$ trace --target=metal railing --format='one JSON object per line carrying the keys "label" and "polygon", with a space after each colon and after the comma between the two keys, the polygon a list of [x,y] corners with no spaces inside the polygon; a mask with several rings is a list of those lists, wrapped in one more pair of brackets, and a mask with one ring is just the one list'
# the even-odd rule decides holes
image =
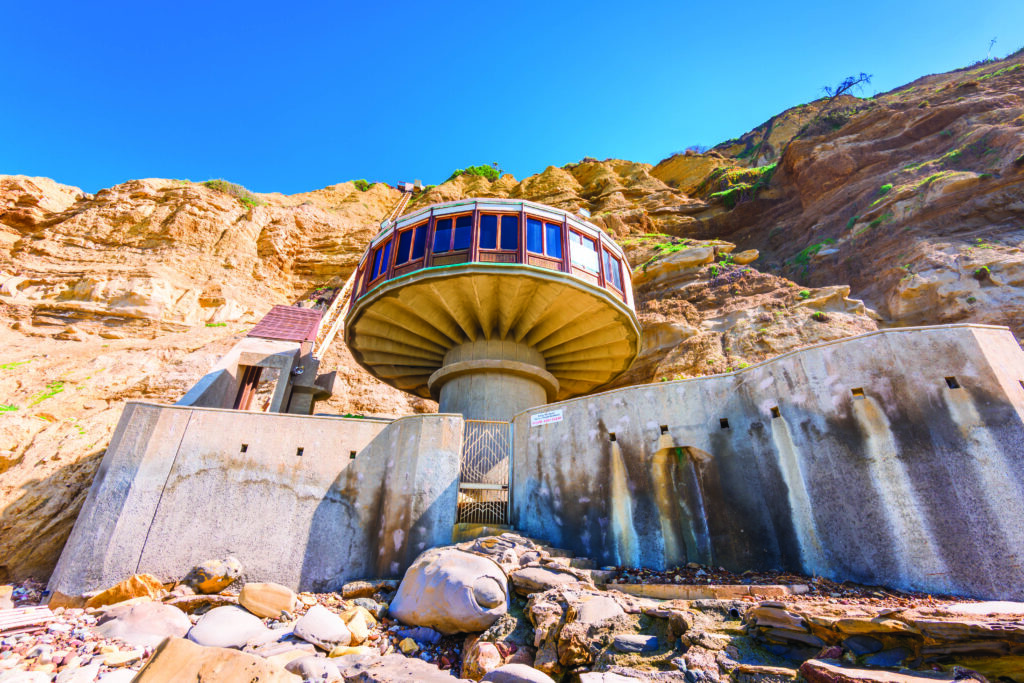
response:
{"label": "metal railing", "polygon": [[457,523],[508,525],[509,511],[509,470],[511,450],[511,426],[509,422],[494,421],[466,420],[458,496]]}

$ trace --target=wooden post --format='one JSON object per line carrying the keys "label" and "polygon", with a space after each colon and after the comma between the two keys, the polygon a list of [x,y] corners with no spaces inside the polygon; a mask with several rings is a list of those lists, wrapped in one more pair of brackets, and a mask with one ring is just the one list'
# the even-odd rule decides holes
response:
{"label": "wooden post", "polygon": [[480,212],[478,202],[475,202],[471,220],[471,240],[469,258],[470,263],[479,261],[479,232]]}
{"label": "wooden post", "polygon": [[518,256],[518,263],[523,264],[528,264],[527,239],[527,232],[526,223],[527,219],[526,212],[525,203],[521,203],[519,226],[519,231]]}
{"label": "wooden post", "polygon": [[423,259],[424,259],[423,266],[425,268],[432,266],[433,256],[433,243],[435,227],[434,209],[431,208],[427,226],[427,232],[425,240]]}
{"label": "wooden post", "polygon": [[562,238],[562,272],[572,273],[569,250],[568,227],[567,216],[563,214],[562,229],[561,228]]}

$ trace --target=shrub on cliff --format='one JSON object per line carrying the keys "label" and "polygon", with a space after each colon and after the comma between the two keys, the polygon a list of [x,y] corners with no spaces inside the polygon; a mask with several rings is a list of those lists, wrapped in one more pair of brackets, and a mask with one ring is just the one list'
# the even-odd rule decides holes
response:
{"label": "shrub on cliff", "polygon": [[235,197],[244,205],[250,208],[264,204],[258,197],[243,186],[221,179],[211,179],[201,183],[208,188],[226,193]]}
{"label": "shrub on cliff", "polygon": [[450,181],[462,175],[479,176],[483,177],[493,182],[499,178],[499,171],[495,166],[485,165],[479,165],[477,166],[471,166],[464,169],[457,169],[447,178],[445,182]]}

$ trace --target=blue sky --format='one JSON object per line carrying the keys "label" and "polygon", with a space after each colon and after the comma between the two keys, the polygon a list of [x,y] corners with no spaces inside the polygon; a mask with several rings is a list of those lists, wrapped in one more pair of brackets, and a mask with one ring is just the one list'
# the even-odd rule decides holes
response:
{"label": "blue sky", "polygon": [[998,38],[991,54],[1001,57],[1024,46],[1024,4],[1021,0],[833,3],[673,2],[440,2],[403,5],[395,2],[82,2],[18,3],[5,1],[0,38],[0,173],[42,175],[92,191],[137,177],[225,178],[261,192],[302,192],[350,179],[443,181],[454,168],[495,161],[519,178],[589,156],[622,158],[653,163],[692,144],[714,144],[747,131],[783,109],[819,97],[822,87],[864,70],[875,77],[865,95],[888,90],[921,76],[963,66],[986,56],[991,38]]}

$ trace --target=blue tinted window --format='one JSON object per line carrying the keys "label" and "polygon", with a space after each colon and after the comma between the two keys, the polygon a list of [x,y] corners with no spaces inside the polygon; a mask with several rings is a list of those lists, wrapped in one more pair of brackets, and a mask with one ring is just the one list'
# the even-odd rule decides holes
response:
{"label": "blue tinted window", "polygon": [[470,248],[471,239],[472,215],[466,215],[455,218],[454,245],[453,249],[458,250]]}
{"label": "blue tinted window", "polygon": [[543,238],[543,225],[541,221],[531,218],[527,218],[527,249],[531,252],[542,254],[543,252],[542,242]]}
{"label": "blue tinted window", "polygon": [[384,246],[377,249],[374,256],[374,262],[371,274],[371,281],[387,271],[392,241],[388,241]]}
{"label": "blue tinted window", "polygon": [[514,250],[518,249],[519,216],[501,216],[501,249],[506,250]]}
{"label": "blue tinted window", "polygon": [[372,280],[376,278],[380,271],[380,267],[382,252],[379,248],[374,254],[374,258],[373,265],[371,269],[371,275],[370,279]]}
{"label": "blue tinted window", "polygon": [[450,247],[452,227],[452,219],[438,219],[435,224],[435,234],[433,248],[433,253],[442,253],[448,251]]}
{"label": "blue tinted window", "polygon": [[423,257],[427,230],[427,224],[424,224],[415,228],[415,235],[413,240],[411,257],[413,260],[418,259]]}
{"label": "blue tinted window", "polygon": [[556,224],[545,223],[546,239],[545,251],[546,255],[555,258],[561,259],[562,255],[561,232],[561,226]]}
{"label": "blue tinted window", "polygon": [[398,246],[396,257],[396,264],[405,264],[409,259],[410,250],[413,230],[409,230],[404,232],[400,233],[399,237]]}
{"label": "blue tinted window", "polygon": [[481,215],[480,224],[480,238],[479,245],[481,249],[497,249],[497,241],[498,217],[493,215],[486,215]]}

